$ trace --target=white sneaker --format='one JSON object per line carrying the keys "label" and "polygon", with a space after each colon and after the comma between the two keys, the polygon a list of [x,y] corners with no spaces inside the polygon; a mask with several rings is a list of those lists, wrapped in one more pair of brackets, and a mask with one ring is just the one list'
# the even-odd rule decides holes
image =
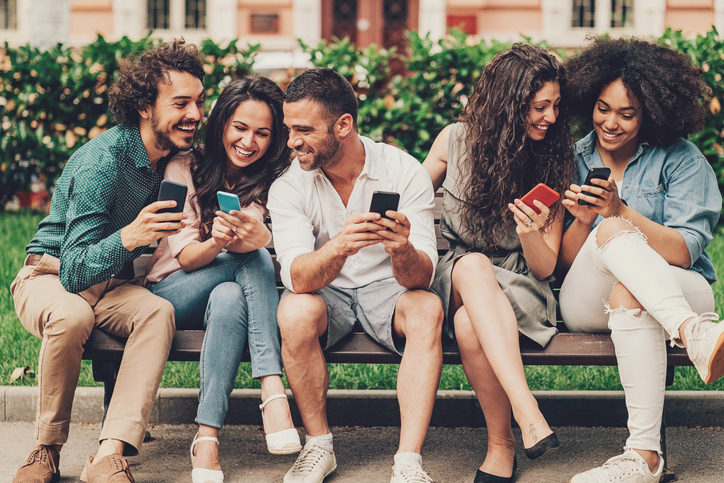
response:
{"label": "white sneaker", "polygon": [[393,470],[390,483],[434,483],[431,477],[424,471],[419,466],[404,464],[393,465],[392,470]]}
{"label": "white sneaker", "polygon": [[647,463],[639,453],[632,449],[628,449],[621,455],[613,457],[601,466],[576,475],[571,479],[571,483],[658,483],[662,474],[664,465],[663,458],[659,458],[659,464],[656,472],[652,474]]}
{"label": "white sneaker", "polygon": [[698,371],[703,381],[707,384],[714,382],[724,375],[724,323],[715,323],[711,321],[719,319],[716,313],[705,313],[692,320],[685,329],[686,348],[688,355]]}
{"label": "white sneaker", "polygon": [[325,477],[332,473],[337,467],[336,459],[334,453],[326,450],[320,447],[315,439],[310,439],[305,445],[294,464],[286,474],[284,478],[284,483],[321,483]]}

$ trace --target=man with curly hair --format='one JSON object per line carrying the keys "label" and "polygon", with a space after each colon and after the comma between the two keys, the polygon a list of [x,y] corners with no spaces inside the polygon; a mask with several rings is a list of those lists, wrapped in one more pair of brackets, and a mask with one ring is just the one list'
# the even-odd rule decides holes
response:
{"label": "man with curly hair", "polygon": [[38,231],[26,248],[27,260],[10,287],[19,319],[29,332],[42,339],[38,368],[40,392],[35,430],[36,444],[13,478],[13,483],[58,482],[59,453],[68,436],[72,403],[80,371],[83,345],[94,328],[128,339],[96,454],[88,459],[80,478],[83,482],[134,482],[124,455],[138,454],[174,334],[174,312],[171,304],[142,287],[142,278],[134,278],[133,261],[156,239],[179,232],[182,225],[177,214],[158,212],[176,205],[174,201],[155,201],[167,159],[192,145],[194,134],[203,116],[203,66],[196,47],[177,39],[145,53],[137,61],[124,64],[119,80],[109,93],[111,110],[119,124],[86,143],[69,160],[55,187],[49,215],[39,224]]}

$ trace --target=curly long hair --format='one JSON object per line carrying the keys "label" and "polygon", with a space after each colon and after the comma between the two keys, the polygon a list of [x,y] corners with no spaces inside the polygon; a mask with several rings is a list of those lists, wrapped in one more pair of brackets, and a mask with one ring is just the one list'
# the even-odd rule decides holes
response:
{"label": "curly long hair", "polygon": [[[569,117],[567,113],[565,70],[558,60],[542,48],[524,44],[515,44],[511,50],[497,54],[484,69],[469,101],[458,120],[463,123],[467,150],[459,187],[464,194],[462,202],[462,229],[479,237],[489,246],[496,246],[515,224],[507,204],[522,196],[538,183],[544,183],[562,195],[570,183],[574,165]],[[556,122],[549,126],[544,141],[533,141],[526,135],[529,122],[529,104],[544,84],[552,81],[559,82],[562,97]],[[556,203],[547,222],[548,227],[556,217]]]}
{"label": "curly long hair", "polygon": [[131,58],[120,61],[121,71],[120,79],[109,89],[109,104],[116,123],[135,125],[139,123],[139,111],[153,105],[157,99],[159,83],[170,83],[169,71],[186,72],[196,77],[203,83],[205,72],[197,47],[192,44],[185,45],[185,39],[177,39],[165,43],[156,49],[145,51],[138,60]]}
{"label": "curly long hair", "polygon": [[228,158],[223,141],[225,131],[238,106],[244,101],[251,100],[265,103],[269,108],[272,118],[271,143],[262,157],[247,167],[242,168],[240,177],[232,191],[239,196],[241,207],[246,206],[253,202],[266,204],[269,187],[289,166],[291,150],[287,146],[288,133],[283,123],[283,95],[279,86],[269,79],[261,76],[252,76],[232,81],[221,93],[207,120],[203,146],[194,147],[191,165],[191,170],[198,213],[201,223],[200,230],[203,240],[209,237],[216,211],[220,208],[215,193],[220,190],[225,190],[224,185],[227,175]]}
{"label": "curly long hair", "polygon": [[705,113],[701,102],[706,92],[707,87],[700,77],[700,70],[693,66],[688,56],[648,40],[637,38],[624,38],[612,39],[600,37],[596,39],[577,56],[569,60],[565,64],[569,77],[568,89],[573,115],[584,129],[593,129],[592,114],[601,91],[605,86],[618,79],[622,81],[629,94],[641,108],[641,124],[639,138],[655,145],[668,146],[677,140],[701,129],[704,125]]}

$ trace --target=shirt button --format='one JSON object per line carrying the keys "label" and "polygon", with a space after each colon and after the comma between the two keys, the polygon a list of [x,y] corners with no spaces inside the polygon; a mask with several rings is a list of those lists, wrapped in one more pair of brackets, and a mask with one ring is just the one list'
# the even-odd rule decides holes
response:
{"label": "shirt button", "polygon": [[625,184],[625,188],[629,188],[629,187],[628,183],[626,186]]}

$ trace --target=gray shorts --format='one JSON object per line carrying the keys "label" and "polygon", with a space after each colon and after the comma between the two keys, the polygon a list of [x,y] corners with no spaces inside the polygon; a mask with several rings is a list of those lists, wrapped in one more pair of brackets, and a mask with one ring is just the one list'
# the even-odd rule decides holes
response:
{"label": "gray shorts", "polygon": [[[408,290],[397,283],[395,279],[382,280],[384,281],[373,282],[365,286],[352,289],[342,288],[330,285],[313,293],[322,297],[326,303],[327,309],[327,323],[326,342],[322,340],[322,349],[326,350],[335,344],[352,331],[356,321],[358,320],[363,330],[378,343],[402,356],[405,340],[393,336],[392,323],[398,297]],[[281,296],[282,299],[291,292],[286,289]]]}

